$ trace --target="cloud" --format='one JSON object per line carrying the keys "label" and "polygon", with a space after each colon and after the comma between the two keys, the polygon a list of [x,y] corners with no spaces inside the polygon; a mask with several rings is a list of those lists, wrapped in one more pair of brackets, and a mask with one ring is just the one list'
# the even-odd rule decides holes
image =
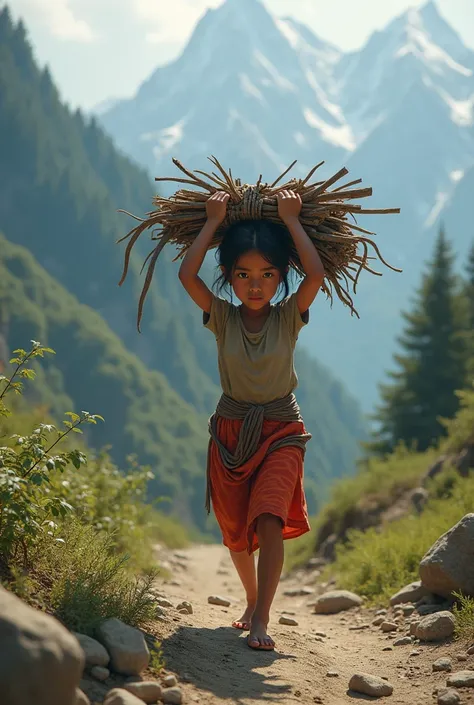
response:
{"label": "cloud", "polygon": [[71,7],[69,0],[34,0],[15,0],[15,10],[22,16],[29,18],[34,17],[37,22],[42,26],[47,29],[52,36],[63,41],[73,41],[81,43],[91,43],[97,39],[97,34],[87,21],[79,17]]}

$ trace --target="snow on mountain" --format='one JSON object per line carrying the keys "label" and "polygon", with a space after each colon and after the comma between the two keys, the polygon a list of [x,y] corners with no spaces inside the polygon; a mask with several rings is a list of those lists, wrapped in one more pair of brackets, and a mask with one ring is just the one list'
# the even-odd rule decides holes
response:
{"label": "snow on mountain", "polygon": [[376,401],[376,384],[390,367],[395,338],[401,325],[400,308],[407,308],[440,223],[453,224],[453,236],[460,252],[465,252],[472,235],[463,223],[472,194],[474,171],[474,53],[466,47],[432,2],[396,17],[384,30],[374,33],[360,50],[346,55],[294,20],[274,18],[259,0],[227,0],[219,8],[206,11],[179,59],[153,72],[132,99],[120,101],[99,117],[121,148],[150,169],[152,176],[174,174],[171,157],[178,157],[189,167],[207,170],[206,156],[214,154],[244,180],[255,180],[261,172],[268,180],[297,158],[296,175],[325,159],[322,176],[330,176],[345,164],[351,176],[374,188],[372,207],[400,206],[401,216],[364,216],[359,224],[377,232],[377,241],[389,262],[404,269],[402,276],[381,268],[383,280],[367,275],[360,284],[356,301],[362,320],[351,319],[347,310],[336,301],[333,310],[318,296],[311,325],[302,333],[302,342],[342,378],[367,409]]}

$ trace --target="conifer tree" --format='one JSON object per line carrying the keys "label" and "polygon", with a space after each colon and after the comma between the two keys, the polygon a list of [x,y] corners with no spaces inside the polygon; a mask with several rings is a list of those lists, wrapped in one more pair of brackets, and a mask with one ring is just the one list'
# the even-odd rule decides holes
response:
{"label": "conifer tree", "polygon": [[390,382],[381,386],[381,404],[374,418],[380,426],[373,443],[367,444],[370,450],[383,453],[389,452],[400,442],[424,450],[435,442],[445,432],[439,417],[452,418],[458,407],[458,398],[454,392],[464,386],[465,376],[465,318],[458,290],[457,279],[453,270],[453,254],[443,229],[441,229],[434,248],[434,255],[417,293],[412,311],[402,314],[406,324],[405,329],[398,340],[403,351],[393,356],[399,369],[389,373]]}

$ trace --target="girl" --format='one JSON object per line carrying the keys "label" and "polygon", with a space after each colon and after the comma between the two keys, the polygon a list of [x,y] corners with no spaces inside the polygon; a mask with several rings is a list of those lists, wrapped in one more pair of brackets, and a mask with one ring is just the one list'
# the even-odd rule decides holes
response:
{"label": "girl", "polygon": [[[229,195],[218,191],[206,203],[207,222],[185,255],[179,271],[180,280],[191,297],[203,311],[204,325],[214,333],[217,342],[219,371],[223,394],[209,424],[211,438],[209,447],[207,509],[211,500],[223,537],[246,593],[247,606],[242,616],[233,626],[250,632],[246,643],[253,649],[273,650],[275,645],[267,630],[271,607],[283,566],[283,540],[300,536],[310,529],[302,483],[304,447],[310,435],[306,433],[293,392],[298,383],[293,364],[293,353],[299,330],[309,321],[309,308],[323,282],[324,270],[319,254],[298,220],[302,205],[300,196],[284,189],[277,196],[280,225],[264,220],[241,221],[227,227],[218,251],[221,274],[220,289],[228,283],[241,304],[236,306],[213,294],[198,275],[206,253],[216,232],[226,217]],[[296,248],[305,276],[296,292],[289,297],[288,276],[291,252]],[[275,305],[271,302],[283,286],[285,298]],[[253,552],[260,549],[257,573]]]}

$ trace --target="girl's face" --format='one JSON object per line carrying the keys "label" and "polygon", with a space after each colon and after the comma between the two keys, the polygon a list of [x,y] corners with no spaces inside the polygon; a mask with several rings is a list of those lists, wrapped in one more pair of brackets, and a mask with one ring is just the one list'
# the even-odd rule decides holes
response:
{"label": "girl's face", "polygon": [[281,282],[281,276],[279,270],[273,266],[256,250],[252,250],[242,255],[237,261],[231,276],[230,282],[237,298],[250,309],[258,310],[270,302],[275,295]]}

